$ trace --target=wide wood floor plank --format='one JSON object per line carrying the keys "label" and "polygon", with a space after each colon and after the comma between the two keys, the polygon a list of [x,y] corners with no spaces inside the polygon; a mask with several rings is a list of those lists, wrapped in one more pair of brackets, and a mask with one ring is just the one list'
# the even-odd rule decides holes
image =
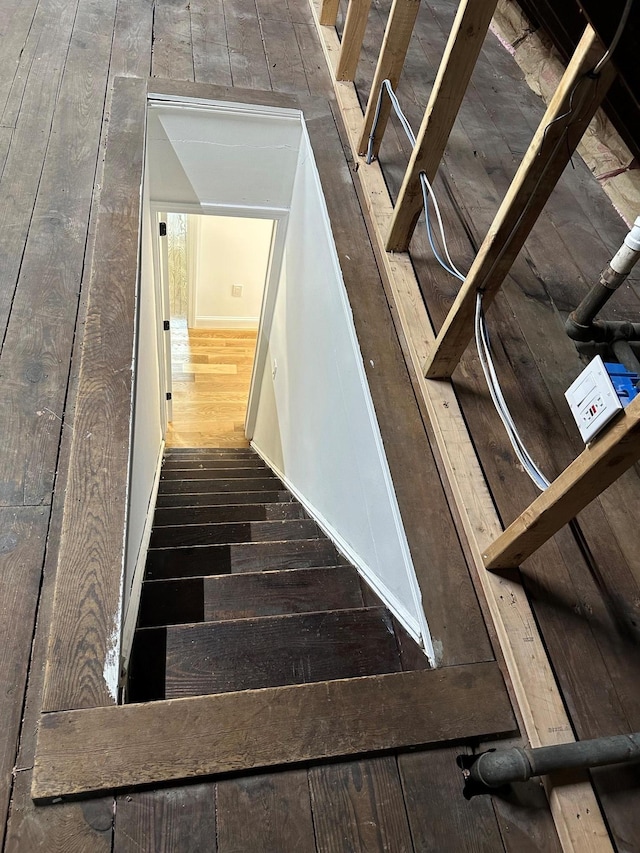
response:
{"label": "wide wood floor plank", "polygon": [[39,61],[27,80],[19,117],[8,154],[0,186],[0,196],[3,200],[0,210],[0,265],[2,285],[0,289],[0,329],[5,331],[16,286],[45,156],[66,54],[68,50],[72,26],[78,0],[54,0],[48,4],[40,3],[34,25],[42,28],[42,46]]}
{"label": "wide wood floor plank", "polygon": [[77,309],[77,296],[80,288],[107,79],[116,0],[110,0],[99,7],[82,8],[77,17],[62,80],[43,173],[0,362],[7,376],[4,385],[4,405],[0,414],[0,428],[4,444],[0,460],[0,505],[48,503],[53,485]]}
{"label": "wide wood floor plank", "polygon": [[402,789],[395,756],[386,756],[309,768],[309,779],[318,853],[343,853],[347,850],[357,853],[413,853],[413,845],[405,808]]}
{"label": "wide wood floor plank", "polygon": [[154,32],[151,76],[175,80],[194,81],[194,70],[189,0],[155,0]]}
{"label": "wide wood floor plank", "polygon": [[151,76],[152,46],[152,35],[155,0],[128,0],[128,2],[118,4],[115,23],[110,71],[111,77],[120,76],[129,76],[145,78]]}
{"label": "wide wood floor plank", "polygon": [[129,796],[121,796],[116,799],[115,810],[113,853],[140,853],[147,850],[157,853],[216,853],[216,815],[214,782],[185,787],[135,793]]}
{"label": "wide wood floor plank", "polygon": [[266,90],[271,89],[271,82],[264,50],[259,22],[257,18],[255,0],[223,0],[227,38],[230,54],[231,73],[233,86]]}
{"label": "wide wood floor plank", "polygon": [[49,516],[47,508],[34,508],[0,509],[0,716],[2,723],[0,731],[0,836],[4,830],[13,780],[12,773],[16,760],[22,714],[21,698],[26,689],[27,677],[44,556]]}
{"label": "wide wood floor plank", "polygon": [[211,3],[206,0],[190,0],[194,70],[194,75],[197,82],[228,86],[232,86],[232,81],[229,48],[227,43],[226,28],[223,2]]}
{"label": "wide wood floor plank", "polygon": [[218,853],[282,853],[288,851],[299,853],[315,853],[314,828],[311,813],[306,770],[293,770],[284,772],[263,774],[222,781],[217,784]]}
{"label": "wide wood floor plank", "polygon": [[461,770],[457,767],[456,758],[464,749],[456,746],[400,755],[398,759],[408,817],[416,850],[436,850],[440,853],[503,853],[504,847],[490,797],[480,795],[466,802],[462,796],[463,779]]}
{"label": "wide wood floor plank", "polygon": [[515,724],[497,664],[481,663],[442,669],[292,686],[148,703],[45,714],[41,720],[32,794],[38,803],[57,797],[186,779],[201,776],[349,754],[512,731]]}

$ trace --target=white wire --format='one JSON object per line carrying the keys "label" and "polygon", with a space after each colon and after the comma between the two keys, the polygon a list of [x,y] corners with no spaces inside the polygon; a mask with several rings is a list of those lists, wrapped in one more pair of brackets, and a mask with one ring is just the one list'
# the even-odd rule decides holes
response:
{"label": "white wire", "polygon": [[[474,325],[475,336],[480,362],[492,400],[516,455],[524,469],[539,489],[543,491],[549,486],[549,482],[531,457],[518,432],[503,394],[493,362],[486,323],[482,307],[482,291],[477,292]],[[427,229],[430,244],[438,263],[451,275],[464,282],[466,277],[455,265],[448,250],[444,226],[438,202],[434,190],[425,173],[420,172],[420,181],[424,204]],[[373,146],[384,90],[388,93],[389,97],[404,130],[411,144],[415,147],[416,139],[411,127],[402,110],[389,80],[385,79],[381,87],[368,146],[366,162],[371,163]],[[432,238],[428,199],[431,199],[435,211],[446,262],[440,257]]]}
{"label": "white wire", "polygon": [[[453,262],[449,253],[442,219],[439,206],[433,189],[425,173],[421,171],[420,178],[423,188],[423,194],[425,186],[433,203],[441,236],[443,249],[448,262],[454,275],[462,281],[465,281],[465,275],[460,272]],[[425,215],[428,215],[428,210],[425,204]]]}

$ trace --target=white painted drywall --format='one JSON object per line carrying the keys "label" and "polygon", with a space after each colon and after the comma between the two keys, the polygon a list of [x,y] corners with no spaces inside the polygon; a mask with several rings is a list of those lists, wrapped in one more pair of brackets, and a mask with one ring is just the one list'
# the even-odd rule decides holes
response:
{"label": "white painted drywall", "polygon": [[152,202],[179,204],[250,206],[285,208],[289,206],[296,169],[301,133],[300,119],[290,110],[287,115],[265,112],[251,113],[235,112],[230,108],[218,114],[206,109],[189,109],[162,104],[149,106],[148,139]]}
{"label": "white painted drywall", "polygon": [[421,636],[428,652],[432,656],[431,641],[370,394],[310,144],[299,116],[270,117],[263,111],[243,115],[234,107],[217,114],[201,108],[191,115],[181,108],[163,104],[149,108],[148,141],[151,200],[155,207],[202,209],[213,206],[279,208],[289,212],[285,254],[272,324],[268,330],[268,354],[258,386],[254,446],[269,461],[414,636]]}
{"label": "white painted drywall", "polygon": [[125,609],[127,604],[146,523],[162,446],[161,396],[157,328],[158,324],[153,272],[152,221],[149,205],[148,191],[144,188],[141,245],[141,278],[137,304],[138,318],[138,332],[135,371],[134,421],[133,428],[132,456],[125,580]]}
{"label": "white painted drywall", "polygon": [[429,650],[430,641],[411,558],[405,536],[373,406],[310,144],[303,138],[291,205],[285,255],[261,386],[253,442],[255,447],[280,473],[342,547],[414,636],[422,636]]}
{"label": "white painted drywall", "polygon": [[[273,220],[219,216],[189,216],[189,228],[194,224],[197,228],[195,270],[192,284],[195,288],[195,327],[200,328],[257,328],[258,324],[268,266],[273,228]],[[242,296],[233,296],[233,288],[236,284],[242,288]]]}

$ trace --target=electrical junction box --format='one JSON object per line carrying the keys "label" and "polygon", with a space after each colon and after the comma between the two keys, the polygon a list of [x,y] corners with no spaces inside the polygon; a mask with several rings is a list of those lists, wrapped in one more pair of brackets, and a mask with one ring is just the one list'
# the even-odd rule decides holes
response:
{"label": "electrical junction box", "polygon": [[592,440],[597,433],[623,408],[610,377],[600,356],[596,356],[566,391],[565,396],[585,444]]}
{"label": "electrical junction box", "polygon": [[605,367],[613,384],[618,397],[624,408],[637,396],[639,392],[636,386],[640,377],[635,373],[628,370],[622,365],[618,363],[611,363],[605,362]]}

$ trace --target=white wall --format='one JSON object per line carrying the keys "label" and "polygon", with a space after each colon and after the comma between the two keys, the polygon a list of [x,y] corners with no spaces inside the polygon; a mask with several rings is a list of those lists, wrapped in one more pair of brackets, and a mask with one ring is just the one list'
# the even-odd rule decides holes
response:
{"label": "white wall", "polygon": [[[194,279],[195,295],[195,326],[199,328],[257,328],[259,319],[269,259],[273,225],[273,220],[220,216],[189,216],[189,227],[197,227]],[[242,293],[240,297],[233,296],[233,285],[242,285]]]}
{"label": "white wall", "polygon": [[158,320],[153,275],[152,218],[149,210],[148,191],[144,190],[141,244],[141,279],[137,305],[138,317],[138,332],[135,375],[134,415],[128,533],[125,580],[125,607],[132,585],[134,572],[142,542],[162,446],[161,395],[157,335]]}
{"label": "white wall", "polygon": [[303,140],[291,204],[285,255],[261,385],[253,443],[303,499],[414,636],[423,636],[428,650],[430,641],[414,572],[372,402],[314,161],[309,143]]}
{"label": "white wall", "polygon": [[147,146],[149,154],[152,202],[170,202],[175,210],[175,204],[249,206],[288,208],[296,169],[301,131],[299,116],[292,110],[281,116],[267,108],[257,113],[238,113],[229,108],[218,114],[206,109],[192,108],[189,112],[183,108],[163,104],[149,109]]}

